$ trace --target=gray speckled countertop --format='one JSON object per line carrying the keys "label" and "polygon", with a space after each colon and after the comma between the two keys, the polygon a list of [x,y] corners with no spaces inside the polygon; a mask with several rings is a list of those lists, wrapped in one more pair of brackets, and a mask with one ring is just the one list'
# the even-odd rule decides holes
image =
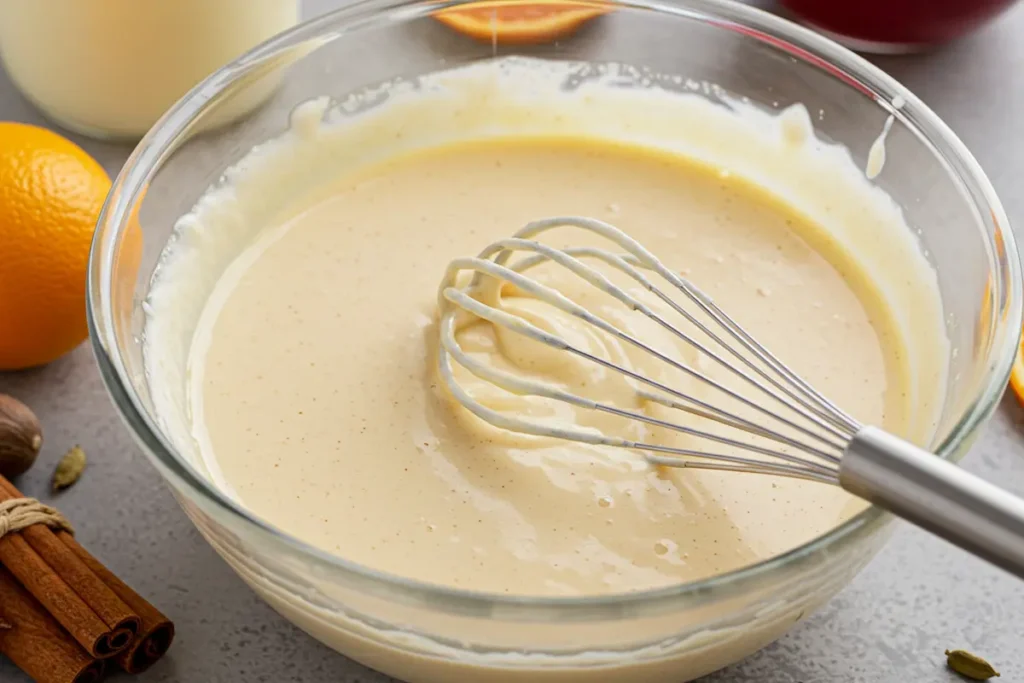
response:
{"label": "gray speckled countertop", "polygon": [[[252,681],[311,683],[382,683],[391,680],[343,658],[300,632],[259,600],[206,545],[173,500],[159,476],[138,451],[107,399],[87,344],[44,369],[0,375],[0,391],[15,395],[35,408],[46,430],[46,444],[37,468],[19,482],[25,492],[51,501],[46,488],[48,474],[64,449],[79,442],[91,456],[91,467],[80,483],[57,499],[57,504],[79,525],[79,539],[112,569],[175,619],[179,634],[170,654],[139,679],[145,683]],[[988,656],[1003,672],[1002,682],[1024,681],[1024,584],[902,523],[893,540],[846,590],[778,642],[746,660],[703,680],[709,683],[858,683],[924,683],[960,680],[943,668],[943,648],[964,647]],[[1019,231],[1024,223],[1024,11],[1023,4],[981,32],[931,55],[875,60],[925,100],[960,135],[988,173]],[[1024,411],[1008,395],[965,463],[965,467],[1024,496]],[[0,72],[0,119],[46,124]],[[73,137],[115,175],[131,148]],[[18,683],[27,680],[8,663],[0,660],[0,681]],[[339,4],[339,0],[305,0],[305,14],[312,15]]]}

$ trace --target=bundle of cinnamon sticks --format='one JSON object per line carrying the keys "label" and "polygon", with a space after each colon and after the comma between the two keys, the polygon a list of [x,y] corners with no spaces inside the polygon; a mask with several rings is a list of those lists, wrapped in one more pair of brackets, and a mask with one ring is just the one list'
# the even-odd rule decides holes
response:
{"label": "bundle of cinnamon sticks", "polygon": [[[126,671],[134,674],[145,670],[167,651],[175,634],[171,621],[119,579],[84,549],[67,530],[38,523],[0,537],[0,651],[38,683],[93,683],[101,679],[108,661]],[[24,497],[8,480],[0,475],[0,505]]]}

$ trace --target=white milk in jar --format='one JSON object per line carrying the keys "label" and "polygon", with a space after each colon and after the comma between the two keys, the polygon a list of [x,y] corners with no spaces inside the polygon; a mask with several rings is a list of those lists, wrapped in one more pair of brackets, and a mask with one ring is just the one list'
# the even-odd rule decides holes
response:
{"label": "white milk in jar", "polygon": [[[23,93],[50,118],[68,128],[97,137],[140,138],[168,107],[208,74],[264,40],[298,22],[299,0],[15,0],[0,2],[0,55],[10,76]],[[262,97],[240,100],[232,115],[239,116],[257,104]]]}

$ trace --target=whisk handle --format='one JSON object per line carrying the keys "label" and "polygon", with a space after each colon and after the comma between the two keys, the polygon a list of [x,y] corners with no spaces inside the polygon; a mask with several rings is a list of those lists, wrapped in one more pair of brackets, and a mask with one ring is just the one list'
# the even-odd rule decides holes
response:
{"label": "whisk handle", "polygon": [[865,426],[851,441],[841,461],[839,473],[840,484],[845,490],[887,510],[1024,579],[1024,500],[971,474],[951,463],[877,428]]}

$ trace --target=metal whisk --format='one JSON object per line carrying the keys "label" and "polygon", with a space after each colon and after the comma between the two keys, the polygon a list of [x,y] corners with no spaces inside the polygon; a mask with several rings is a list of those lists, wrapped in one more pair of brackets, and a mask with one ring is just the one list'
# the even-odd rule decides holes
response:
{"label": "metal whisk", "polygon": [[[457,259],[449,265],[439,290],[440,318],[439,372],[451,395],[473,414],[497,428],[523,434],[632,449],[652,464],[795,477],[836,485],[1024,578],[1024,501],[879,428],[862,425],[790,370],[693,284],[675,272],[631,237],[608,223],[584,217],[556,217],[532,222],[510,237],[491,244],[476,257]],[[455,334],[461,324],[480,319],[628,378],[640,399],[668,408],[677,420],[588,398],[557,384],[496,367],[463,350]],[[707,445],[695,448],[633,440],[614,434],[495,410],[478,401],[458,382],[453,363],[511,394],[540,397],[638,422]],[[629,346],[650,355],[716,398],[704,399],[697,392],[670,385],[583,348],[497,305],[504,287],[551,306]],[[723,382],[694,364],[660,349],[584,307],[529,272],[542,265],[564,269],[633,312],[641,314],[721,368],[728,380]],[[576,228],[601,238],[618,250],[587,246],[556,248],[534,238],[557,228]],[[614,282],[606,273],[620,273],[661,302],[656,309]],[[687,322],[670,322],[661,305]]]}

